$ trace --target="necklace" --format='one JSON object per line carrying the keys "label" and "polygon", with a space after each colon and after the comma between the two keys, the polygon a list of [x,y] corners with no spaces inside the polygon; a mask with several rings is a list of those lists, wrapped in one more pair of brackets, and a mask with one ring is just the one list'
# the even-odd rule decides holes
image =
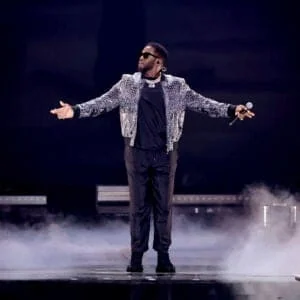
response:
{"label": "necklace", "polygon": [[159,77],[153,80],[147,79],[145,79],[146,83],[147,81],[148,87],[153,88],[155,87],[155,84],[161,81],[161,76],[159,76]]}

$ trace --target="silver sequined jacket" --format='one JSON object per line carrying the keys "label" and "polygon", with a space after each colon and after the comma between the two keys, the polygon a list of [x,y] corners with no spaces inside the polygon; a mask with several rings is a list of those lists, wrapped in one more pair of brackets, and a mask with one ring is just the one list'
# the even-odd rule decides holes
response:
{"label": "silver sequined jacket", "polygon": [[[172,151],[174,142],[178,142],[181,137],[186,109],[190,109],[194,111],[205,113],[212,117],[228,117],[228,111],[231,104],[222,103],[205,97],[191,89],[184,79],[170,75],[164,73],[164,80],[161,81],[164,95],[166,111],[167,137],[167,151]],[[130,145],[134,146],[137,128],[138,103],[140,96],[141,89],[145,82],[139,71],[133,74],[124,74],[120,80],[107,92],[101,96],[86,102],[73,106],[78,112],[79,118],[90,117],[94,117],[111,110],[119,106],[122,136],[130,139]]]}

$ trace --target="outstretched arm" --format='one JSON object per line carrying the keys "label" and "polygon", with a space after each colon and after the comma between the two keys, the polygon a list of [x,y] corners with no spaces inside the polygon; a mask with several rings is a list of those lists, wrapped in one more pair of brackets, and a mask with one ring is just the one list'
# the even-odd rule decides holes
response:
{"label": "outstretched arm", "polygon": [[87,117],[95,117],[105,112],[108,112],[115,108],[119,105],[121,96],[121,80],[113,86],[110,90],[101,96],[83,103],[72,106],[68,104],[60,101],[61,108],[52,109],[50,112],[55,115],[60,119],[66,119],[76,117],[82,118]]}
{"label": "outstretched arm", "polygon": [[234,105],[226,103],[219,102],[215,100],[205,97],[191,89],[184,81],[183,87],[185,98],[186,107],[194,111],[199,112],[205,113],[212,117],[229,117],[233,118],[235,117],[241,120],[245,118],[251,118],[256,115],[244,105]]}
{"label": "outstretched arm", "polygon": [[108,112],[120,105],[121,91],[121,80],[113,86],[110,90],[101,96],[91,100],[74,106],[75,111],[76,113],[78,109],[78,116],[79,118],[90,117],[95,117],[103,113]]}
{"label": "outstretched arm", "polygon": [[191,110],[207,114],[211,117],[223,117],[234,116],[235,112],[236,106],[230,104],[219,102],[215,100],[205,97],[202,95],[198,93],[189,87],[189,85],[184,82],[183,85],[183,91],[185,99],[186,107]]}

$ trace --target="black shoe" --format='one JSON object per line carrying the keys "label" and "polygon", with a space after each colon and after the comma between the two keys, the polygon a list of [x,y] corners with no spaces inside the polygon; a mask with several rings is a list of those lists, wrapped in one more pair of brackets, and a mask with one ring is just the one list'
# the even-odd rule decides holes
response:
{"label": "black shoe", "polygon": [[127,270],[126,270],[127,272],[136,273],[142,273],[143,271],[143,266],[141,265],[133,265],[131,264],[127,266]]}
{"label": "black shoe", "polygon": [[175,273],[176,271],[175,267],[171,262],[168,253],[158,253],[158,259],[156,268],[156,272],[159,273]]}
{"label": "black shoe", "polygon": [[132,252],[130,264],[127,267],[127,272],[134,272],[138,273],[143,272],[143,268],[142,263],[143,252]]}
{"label": "black shoe", "polygon": [[168,264],[161,265],[163,264],[158,264],[156,268],[156,273],[176,273],[176,271],[175,267],[171,262],[170,264],[166,265]]}

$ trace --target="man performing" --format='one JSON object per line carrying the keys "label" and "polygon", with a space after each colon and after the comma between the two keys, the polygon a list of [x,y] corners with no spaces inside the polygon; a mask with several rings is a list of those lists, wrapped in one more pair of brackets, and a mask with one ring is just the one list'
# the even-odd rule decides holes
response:
{"label": "man performing", "polygon": [[168,59],[168,53],[165,47],[158,43],[152,41],[143,48],[138,63],[138,72],[131,74],[124,74],[120,80],[107,92],[101,96],[86,102],[72,106],[60,101],[61,107],[50,111],[60,119],[94,117],[111,110],[119,106],[122,135],[125,141],[125,163],[127,172],[130,195],[131,260],[126,272],[143,272],[142,258],[144,253],[148,250],[151,211],[153,211],[154,231],[153,249],[157,252],[157,261],[156,272],[175,272],[175,268],[169,257],[169,248],[171,244],[171,229],[172,201],[175,172],[177,164],[177,146],[182,133],[185,111],[187,109],[207,114],[212,117],[235,117],[242,120],[246,117],[251,118],[255,115],[244,105],[235,105],[223,103],[204,97],[190,88],[183,78],[176,77],[165,73]]}

